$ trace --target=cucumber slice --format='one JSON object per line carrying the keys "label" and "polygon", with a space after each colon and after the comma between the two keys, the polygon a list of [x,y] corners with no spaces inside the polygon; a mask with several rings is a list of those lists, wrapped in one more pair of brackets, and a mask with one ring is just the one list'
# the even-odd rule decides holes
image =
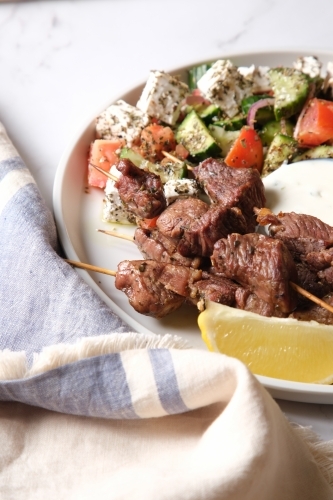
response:
{"label": "cucumber slice", "polygon": [[[281,122],[273,120],[264,125],[262,129],[259,134],[264,146],[269,146],[271,143],[275,135],[279,133],[282,133],[282,129]],[[283,127],[283,134],[289,136],[293,137],[294,125],[289,120],[285,120]]]}
{"label": "cucumber slice", "polygon": [[293,158],[292,163],[309,159],[316,159],[333,158],[333,146],[331,145],[321,145],[307,150],[298,155]]}
{"label": "cucumber slice", "polygon": [[120,158],[128,159],[135,165],[139,168],[148,170],[150,172],[160,176],[161,180],[163,184],[170,180],[178,180],[187,177],[187,167],[185,162],[171,162],[161,165],[157,163],[153,163],[143,158],[140,154],[136,152],[132,149],[126,147],[121,149],[120,154]]}
{"label": "cucumber slice", "polygon": [[235,131],[240,130],[245,124],[246,126],[246,116],[242,115],[236,115],[235,117],[228,119],[220,120],[213,123],[214,126],[222,127],[227,131]]}
{"label": "cucumber slice", "polygon": [[153,163],[147,160],[137,152],[130,148],[125,147],[121,149],[120,154],[120,158],[125,159],[129,159],[133,164],[139,168],[144,169],[145,169],[152,172],[156,167],[157,166]]}
{"label": "cucumber slice", "polygon": [[221,110],[218,105],[213,104],[212,104],[200,107],[197,111],[198,116],[203,120],[206,125],[211,123],[216,116],[217,118],[221,111]]}
{"label": "cucumber slice", "polygon": [[184,146],[189,152],[191,157],[197,160],[201,161],[209,157],[215,157],[219,155],[221,151],[220,148],[203,121],[194,110],[190,112],[179,126],[175,135],[176,141]]}
{"label": "cucumber slice", "polygon": [[188,71],[188,85],[190,90],[193,90],[197,88],[197,83],[200,78],[209,70],[213,63],[203,63],[205,64],[198,65],[192,68]]}
{"label": "cucumber slice", "polygon": [[286,135],[280,134],[276,134],[268,150],[264,163],[261,176],[264,177],[276,170],[287,160],[287,161],[291,160],[298,150],[298,143],[293,138]]}
{"label": "cucumber slice", "polygon": [[309,90],[310,81],[308,76],[293,68],[273,68],[268,72],[275,99],[274,111],[276,120],[278,121],[282,118],[288,118],[300,112],[306,100]]}
{"label": "cucumber slice", "polygon": [[221,153],[222,157],[226,157],[230,149],[236,139],[239,135],[239,130],[233,131],[229,131],[219,126],[214,125],[210,125],[209,130],[221,149]]}

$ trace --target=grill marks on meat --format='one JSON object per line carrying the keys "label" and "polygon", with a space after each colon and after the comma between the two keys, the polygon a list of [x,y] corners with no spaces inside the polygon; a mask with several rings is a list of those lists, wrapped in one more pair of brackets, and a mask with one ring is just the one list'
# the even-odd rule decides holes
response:
{"label": "grill marks on meat", "polygon": [[194,170],[194,174],[198,182],[210,198],[213,203],[217,203],[229,208],[235,207],[240,209],[246,221],[247,227],[246,232],[253,232],[256,226],[256,222],[254,212],[254,207],[260,208],[264,207],[266,202],[264,186],[259,173],[256,169],[242,168],[233,168],[229,167],[221,160],[209,158],[200,163]]}
{"label": "grill marks on meat", "polygon": [[168,289],[160,282],[160,278],[165,266],[166,265],[152,260],[141,261],[143,260],[131,261],[126,260],[119,263],[115,281],[115,285],[117,289],[123,291],[127,296],[130,304],[139,313],[157,318],[161,318],[178,309],[183,303],[186,298]]}
{"label": "grill marks on meat", "polygon": [[162,235],[174,241],[178,252],[185,257],[192,257],[196,255],[203,256],[210,256],[213,250],[214,244],[220,238],[225,237],[231,232],[236,232],[245,233],[247,228],[247,224],[241,211],[237,208],[230,208],[219,205],[209,205],[200,199],[188,198],[186,199],[178,199],[165,210],[159,217],[156,224],[158,229]]}
{"label": "grill marks on meat", "polygon": [[114,186],[118,189],[120,198],[126,205],[129,211],[139,218],[153,218],[161,213],[166,207],[166,202],[164,194],[163,187],[160,177],[152,173],[145,171],[135,166],[130,160],[122,159],[117,163],[117,168],[122,174]]}
{"label": "grill marks on meat", "polygon": [[216,243],[214,247],[214,251],[211,260],[214,267],[226,277],[232,279],[248,289],[265,302],[273,304],[283,313],[289,313],[295,309],[298,297],[290,285],[290,281],[297,281],[297,272],[295,264],[289,251],[281,241],[256,233],[251,233],[244,235],[234,233]]}

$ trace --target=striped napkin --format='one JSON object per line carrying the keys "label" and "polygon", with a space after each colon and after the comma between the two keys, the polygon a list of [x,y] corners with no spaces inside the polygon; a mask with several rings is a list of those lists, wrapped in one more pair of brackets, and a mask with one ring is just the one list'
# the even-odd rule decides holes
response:
{"label": "striped napkin", "polygon": [[273,399],[243,364],[236,359],[191,348],[180,337],[135,333],[109,309],[59,254],[56,230],[53,218],[42,199],[34,180],[1,125],[0,132],[0,434],[0,497],[20,499],[129,499],[282,500],[333,499],[333,460],[332,443],[320,443],[309,429],[298,428],[288,422]]}

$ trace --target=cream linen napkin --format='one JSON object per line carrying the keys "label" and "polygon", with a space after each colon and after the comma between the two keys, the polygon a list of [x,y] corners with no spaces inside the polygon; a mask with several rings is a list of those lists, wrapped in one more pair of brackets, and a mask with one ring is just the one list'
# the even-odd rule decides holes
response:
{"label": "cream linen napkin", "polygon": [[235,359],[218,354],[186,348],[181,339],[134,333],[106,306],[57,253],[57,236],[53,219],[42,200],[34,180],[1,126],[0,134],[0,382],[0,497],[7,500],[54,499],[84,500],[135,499],[305,500],[333,498],[332,443],[320,443],[309,430],[292,427],[271,397],[244,365]]}

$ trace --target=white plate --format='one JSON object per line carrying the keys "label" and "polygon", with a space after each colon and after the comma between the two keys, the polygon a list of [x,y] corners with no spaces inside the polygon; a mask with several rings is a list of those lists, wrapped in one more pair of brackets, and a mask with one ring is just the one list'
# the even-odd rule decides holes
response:
{"label": "white plate", "polygon": [[[96,188],[90,188],[87,193],[87,153],[90,143],[94,138],[94,118],[110,104],[120,98],[131,104],[135,105],[141,93],[144,83],[126,93],[101,104],[96,111],[95,116],[90,117],[79,132],[70,142],[59,163],[54,184],[53,201],[55,217],[61,242],[68,258],[115,270],[119,262],[125,259],[138,259],[143,258],[134,243],[99,233],[95,229],[110,229],[112,225],[101,222],[101,215],[103,192]],[[197,313],[195,309],[183,307],[171,315],[159,320],[138,314],[129,304],[126,295],[114,288],[114,278],[101,274],[79,270],[78,272],[103,300],[128,323],[133,330],[163,334],[167,333],[180,335],[196,348],[205,349],[197,323]],[[333,386],[298,383],[258,376],[258,378],[274,397],[295,401],[322,403],[333,403]],[[317,55],[325,67],[327,62],[333,59],[333,54],[318,52],[312,54],[308,51],[260,52],[241,54],[221,54],[222,58],[229,58],[238,66],[248,66],[252,64],[269,66],[290,65],[301,55]],[[120,233],[133,234],[135,228],[127,226],[117,226]],[[186,79],[186,67],[169,71]],[[195,61],[187,66],[194,66]]]}

